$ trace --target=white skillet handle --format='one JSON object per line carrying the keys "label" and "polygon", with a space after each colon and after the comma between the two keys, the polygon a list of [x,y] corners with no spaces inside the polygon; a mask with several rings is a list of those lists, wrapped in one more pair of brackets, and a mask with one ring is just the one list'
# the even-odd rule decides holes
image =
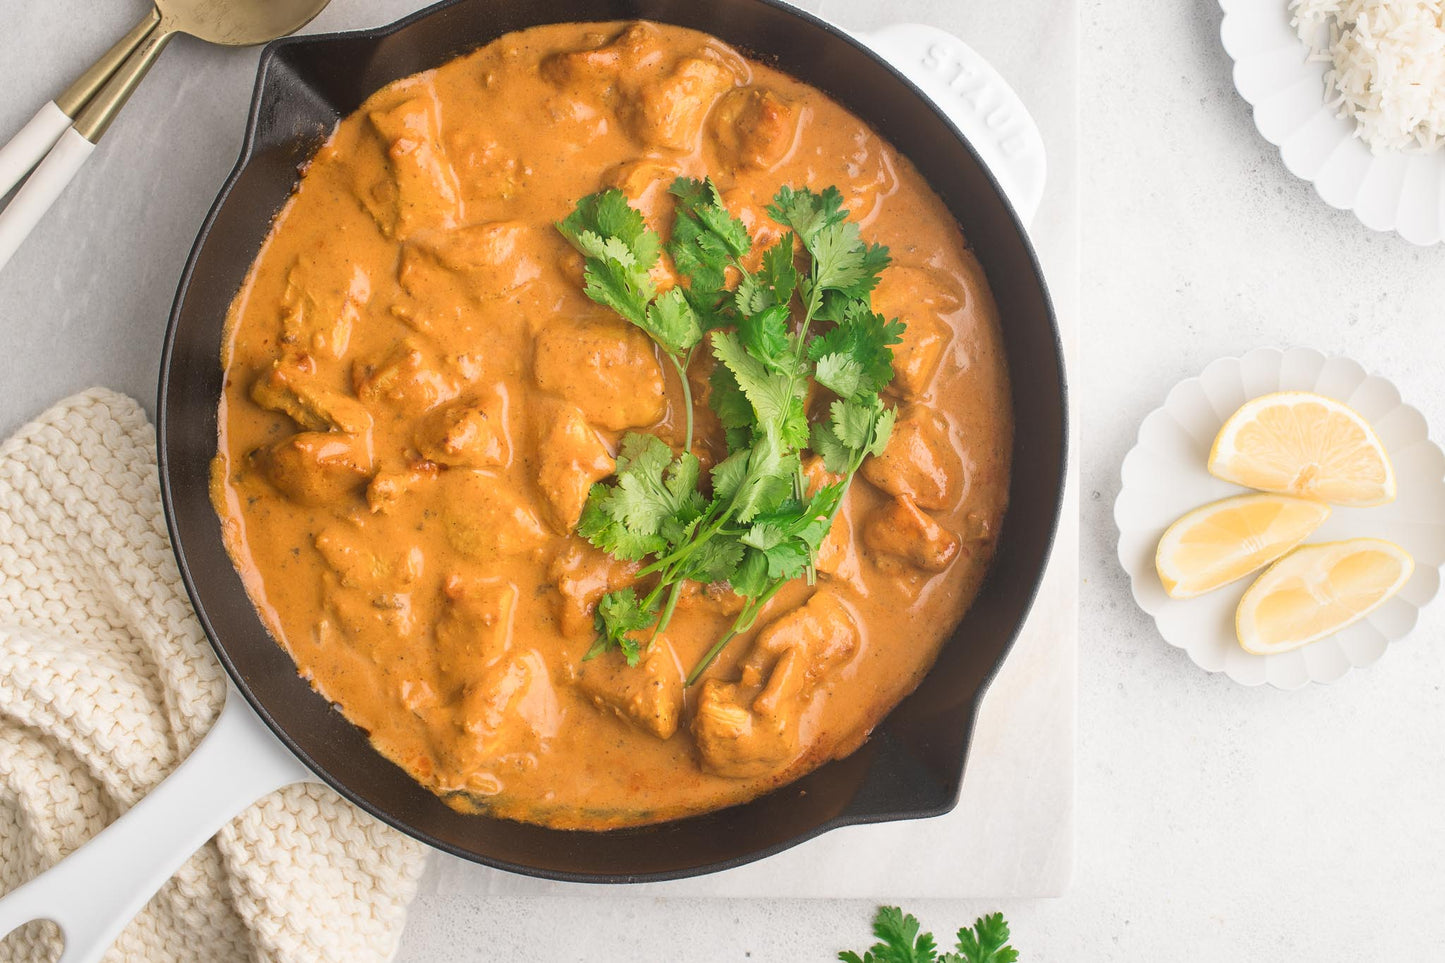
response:
{"label": "white skillet handle", "polygon": [[267,729],[239,694],[228,684],[226,704],[211,731],[171,775],[106,829],[49,870],[0,899],[0,935],[32,919],[50,919],[60,927],[66,944],[60,963],[97,963],[123,928],[161,886],[211,836],[249,804],[280,786],[316,779]]}
{"label": "white skillet handle", "polygon": [[1046,178],[1046,158],[1041,134],[1019,97],[989,63],[954,35],[924,24],[898,24],[856,35],[859,40],[877,52],[931,98],[965,136],[998,181],[1023,222],[1027,225],[1038,210]]}
{"label": "white skillet handle", "polygon": [[45,104],[36,114],[10,141],[0,148],[0,197],[9,192],[46,154],[71,124],[73,120],[52,101]]}
{"label": "white skillet handle", "polygon": [[4,267],[15,251],[74,177],[96,146],[71,127],[61,134],[60,138],[0,215],[0,268]]}

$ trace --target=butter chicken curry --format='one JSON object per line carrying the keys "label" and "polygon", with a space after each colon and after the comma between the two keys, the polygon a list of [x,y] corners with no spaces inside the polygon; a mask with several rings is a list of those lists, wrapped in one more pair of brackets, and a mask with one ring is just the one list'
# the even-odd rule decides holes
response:
{"label": "butter chicken curry", "polygon": [[[889,709],[915,687],[980,587],[1006,506],[1012,428],[998,317],[981,269],[947,210],[905,158],[827,96],[698,32],[648,23],[549,25],[511,34],[449,64],[387,85],[340,125],[306,168],[229,311],[213,496],[230,552],[263,619],[307,679],[393,761],[456,808],[564,828],[601,829],[667,820],[743,802],[856,749]],[[753,472],[766,449],[783,487],[755,514],[717,511],[729,463]],[[766,382],[786,384],[802,431],[769,428]],[[669,570],[657,560],[708,535],[721,562]],[[867,408],[852,474],[820,430],[847,437],[849,418]],[[894,343],[870,389],[866,353],[844,322]],[[674,352],[649,327],[683,318],[692,335]],[[642,516],[675,496],[689,525]],[[695,262],[726,240],[711,283]],[[664,534],[626,549],[634,521]],[[788,535],[778,505],[813,516]],[[654,493],[644,494],[647,459],[656,459]],[[640,623],[622,610],[652,598]],[[653,306],[629,316],[629,297]]]}

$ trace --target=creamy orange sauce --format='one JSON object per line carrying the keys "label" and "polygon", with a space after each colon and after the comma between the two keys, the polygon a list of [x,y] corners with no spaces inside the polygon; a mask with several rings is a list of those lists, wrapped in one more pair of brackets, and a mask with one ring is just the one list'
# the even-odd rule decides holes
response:
{"label": "creamy orange sauce", "polygon": [[[997,314],[981,269],[946,209],[903,157],[827,96],[696,31],[648,24],[561,24],[512,33],[463,58],[384,87],[342,123],[308,166],[231,307],[222,359],[226,376],[211,490],[231,554],[264,621],[314,687],[368,734],[377,749],[457,808],[562,827],[597,829],[665,820],[743,802],[857,748],[884,714],[916,685],[979,589],[1005,509],[1012,427]],[[863,466],[820,558],[817,585],[790,584],[692,689],[681,678],[731,621],[739,601],[725,585],[692,590],[642,666],[630,668],[614,653],[586,662],[596,598],[631,581],[633,567],[612,560],[572,533],[590,484],[609,476],[620,437],[630,428],[682,444],[681,387],[644,335],[582,294],[579,259],[553,226],[584,194],[620,186],[665,237],[672,221],[667,187],[677,175],[711,176],[764,248],[781,233],[762,210],[781,184],[840,187],[867,240],[890,246],[894,261],[874,295],[874,309],[908,323],[890,394],[901,415],[887,452]],[[726,454],[717,422],[706,406],[708,354],[690,370],[704,461]]]}

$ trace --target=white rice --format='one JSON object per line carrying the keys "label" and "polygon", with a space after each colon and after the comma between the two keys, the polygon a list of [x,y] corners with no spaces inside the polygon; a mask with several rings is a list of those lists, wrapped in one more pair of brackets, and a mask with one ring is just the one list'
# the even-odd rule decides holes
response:
{"label": "white rice", "polygon": [[1294,26],[1311,51],[1311,59],[1333,62],[1326,76],[1328,104],[1356,122],[1356,133],[1377,153],[1388,151],[1435,151],[1445,145],[1445,0],[1290,0]]}

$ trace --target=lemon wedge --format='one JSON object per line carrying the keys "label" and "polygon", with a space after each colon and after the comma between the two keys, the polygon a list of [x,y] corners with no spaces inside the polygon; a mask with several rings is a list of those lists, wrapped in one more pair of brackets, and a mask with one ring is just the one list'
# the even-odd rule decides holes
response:
{"label": "lemon wedge", "polygon": [[1414,572],[1414,561],[1402,547],[1382,539],[1358,538],[1345,541],[1302,546],[1267,569],[1244,594],[1236,614],[1236,634],[1242,647],[1252,653],[1266,655],[1290,651],[1335,633],[1368,614],[1397,593]]}
{"label": "lemon wedge", "polygon": [[1191,598],[1232,582],[1280,558],[1300,543],[1331,515],[1329,506],[1319,501],[1286,495],[1258,493],[1227,498],[1193,510],[1172,524],[1162,536],[1156,554],[1156,568],[1165,591],[1173,598]]}
{"label": "lemon wedge", "polygon": [[1219,478],[1258,490],[1312,497],[1337,505],[1363,507],[1388,503],[1396,497],[1396,479],[1384,446],[1373,429],[1357,412],[1339,401],[1308,392],[1284,392],[1265,395],[1245,404],[1229,418],[1216,437],[1209,456],[1208,470]]}

